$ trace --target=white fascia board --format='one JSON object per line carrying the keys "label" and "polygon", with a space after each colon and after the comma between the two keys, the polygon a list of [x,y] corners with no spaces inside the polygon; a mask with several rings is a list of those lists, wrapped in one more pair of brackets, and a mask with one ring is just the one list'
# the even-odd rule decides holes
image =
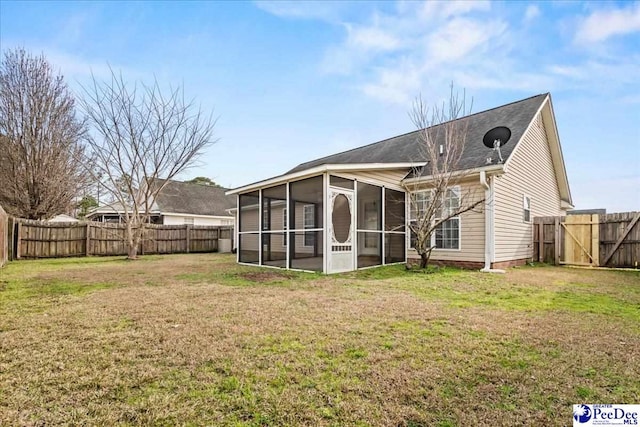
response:
{"label": "white fascia board", "polygon": [[[487,173],[498,174],[504,172],[504,167],[500,164],[497,165],[492,165],[484,167],[462,170],[457,172],[453,172],[450,176],[454,177],[462,175],[474,176],[484,170]],[[410,184],[427,183],[435,178],[432,174],[428,176],[410,178],[400,181],[404,184]]]}
{"label": "white fascia board", "polygon": [[560,206],[562,210],[570,210],[574,209],[575,206],[573,204],[569,203],[564,200],[561,200],[560,202]]}
{"label": "white fascia board", "polygon": [[235,217],[231,216],[212,215],[192,214],[184,213],[162,212],[164,213],[160,213],[164,216],[172,216],[187,217],[200,218],[221,219],[232,219]]}
{"label": "white fascia board", "polygon": [[571,193],[563,155],[555,118],[555,114],[553,110],[552,100],[548,96],[550,123],[545,122],[545,127],[551,126],[551,141],[552,143],[550,148],[553,156],[554,169],[556,170],[556,175],[560,185],[561,193],[565,193],[563,200],[569,205],[573,206]]}
{"label": "white fascia board", "polygon": [[535,121],[535,118],[540,115],[544,125],[547,138],[552,159],[553,166],[562,201],[572,206],[572,200],[561,146],[551,99],[548,93],[544,100],[539,108],[512,152],[505,163],[505,172],[507,172],[512,159],[520,146],[521,142],[527,134]]}
{"label": "white fascia board", "polygon": [[549,99],[549,95],[547,95],[534,115],[521,137],[517,142],[509,157],[504,164],[504,168],[505,172],[507,172],[512,159],[516,156],[513,155],[518,151],[522,141],[527,134],[530,130],[534,123],[536,118],[544,108],[546,106]]}
{"label": "white fascia board", "polygon": [[[123,210],[107,209],[96,209],[98,210],[91,211],[86,215],[88,216],[99,215],[124,215],[125,211]],[[151,210],[149,213],[150,215],[157,214],[159,215],[163,213],[157,210]],[[145,214],[145,210],[141,210],[139,214]],[[132,213],[133,209],[134,208],[129,208],[129,212]]]}
{"label": "white fascia board", "polygon": [[329,164],[321,165],[302,171],[279,176],[227,191],[225,194],[230,195],[241,193],[290,181],[302,179],[310,176],[319,175],[326,172],[343,171],[383,170],[398,169],[424,166],[424,163],[403,162],[405,163],[370,163],[356,164],[352,163],[346,164]]}

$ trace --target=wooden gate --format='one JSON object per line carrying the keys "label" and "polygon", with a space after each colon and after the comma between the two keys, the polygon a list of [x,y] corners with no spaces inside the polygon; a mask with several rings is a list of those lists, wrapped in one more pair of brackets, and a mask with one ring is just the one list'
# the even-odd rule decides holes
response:
{"label": "wooden gate", "polygon": [[634,268],[640,268],[640,212],[618,213],[594,215],[574,215],[550,217],[534,217],[533,254],[533,259],[542,262],[552,263],[556,265],[563,264],[609,267]]}
{"label": "wooden gate", "polygon": [[598,215],[587,215],[568,215],[560,223],[563,230],[564,244],[563,258],[560,260],[560,264],[566,264],[588,266],[599,266],[599,220]]}

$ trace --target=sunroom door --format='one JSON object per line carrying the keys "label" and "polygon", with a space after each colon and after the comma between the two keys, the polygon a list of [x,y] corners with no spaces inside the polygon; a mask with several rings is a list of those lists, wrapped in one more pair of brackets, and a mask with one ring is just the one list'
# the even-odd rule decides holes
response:
{"label": "sunroom door", "polygon": [[329,254],[329,273],[333,273],[351,271],[355,269],[354,245],[355,239],[354,192],[349,190],[331,188],[329,191],[330,211],[329,230],[330,241]]}

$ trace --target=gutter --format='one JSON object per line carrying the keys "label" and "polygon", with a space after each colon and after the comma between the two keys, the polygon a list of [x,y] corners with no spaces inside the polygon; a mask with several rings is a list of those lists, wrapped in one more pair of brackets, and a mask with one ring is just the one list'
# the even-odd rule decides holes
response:
{"label": "gutter", "polygon": [[406,162],[402,163],[358,163],[336,164],[324,164],[308,169],[278,176],[233,189],[227,190],[224,194],[228,196],[258,189],[263,187],[275,185],[284,183],[288,181],[298,180],[309,177],[319,175],[326,172],[355,171],[383,170],[398,169],[402,169],[420,166],[424,166],[424,163],[417,164],[412,162]]}
{"label": "gutter", "polygon": [[484,170],[480,170],[480,184],[485,188],[485,252],[484,256],[485,262],[484,268],[479,271],[489,273],[505,273],[505,270],[493,269],[491,268],[491,264],[495,257],[495,241],[494,218],[494,193],[493,179],[487,176],[487,172]]}
{"label": "gutter", "polygon": [[[470,176],[469,177],[478,173],[493,173],[498,174],[504,172],[504,164],[495,164],[491,165],[457,171],[450,173],[450,177]],[[410,184],[427,183],[434,178],[433,174],[432,175],[424,176],[408,178],[402,180],[402,184]],[[482,184],[482,178],[481,181]]]}

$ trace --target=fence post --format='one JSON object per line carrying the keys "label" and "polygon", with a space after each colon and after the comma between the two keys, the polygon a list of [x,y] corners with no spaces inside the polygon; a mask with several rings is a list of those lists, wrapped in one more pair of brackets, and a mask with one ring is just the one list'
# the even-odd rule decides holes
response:
{"label": "fence post", "polygon": [[21,247],[21,245],[22,223],[18,220],[17,220],[16,241],[16,248],[15,259],[20,259]]}
{"label": "fence post", "polygon": [[91,246],[90,230],[91,232],[90,225],[90,221],[87,221],[86,226],[86,233],[85,248],[85,252],[86,256],[90,256],[91,255],[90,244]]}
{"label": "fence post", "polygon": [[560,217],[555,216],[554,219],[554,263],[556,266],[560,265],[560,253],[561,249],[560,232]]}
{"label": "fence post", "polygon": [[0,205],[0,269],[8,262],[9,256],[9,217]]}
{"label": "fence post", "polygon": [[540,262],[544,262],[544,221],[540,221],[538,224],[538,261]]}
{"label": "fence post", "polygon": [[11,260],[10,261],[15,259],[14,252],[14,237],[15,233],[14,228],[15,227],[14,218],[11,216],[9,216],[8,221],[8,236],[7,234],[8,242],[8,260]]}
{"label": "fence post", "polygon": [[186,227],[186,253],[190,253],[190,241],[191,225],[187,224]]}
{"label": "fence post", "polygon": [[592,266],[599,266],[599,244],[600,240],[599,235],[599,214],[591,214],[591,244]]}
{"label": "fence post", "polygon": [[146,237],[146,230],[147,228],[146,227],[142,229],[139,244],[139,254],[140,256],[144,256],[144,249]]}

